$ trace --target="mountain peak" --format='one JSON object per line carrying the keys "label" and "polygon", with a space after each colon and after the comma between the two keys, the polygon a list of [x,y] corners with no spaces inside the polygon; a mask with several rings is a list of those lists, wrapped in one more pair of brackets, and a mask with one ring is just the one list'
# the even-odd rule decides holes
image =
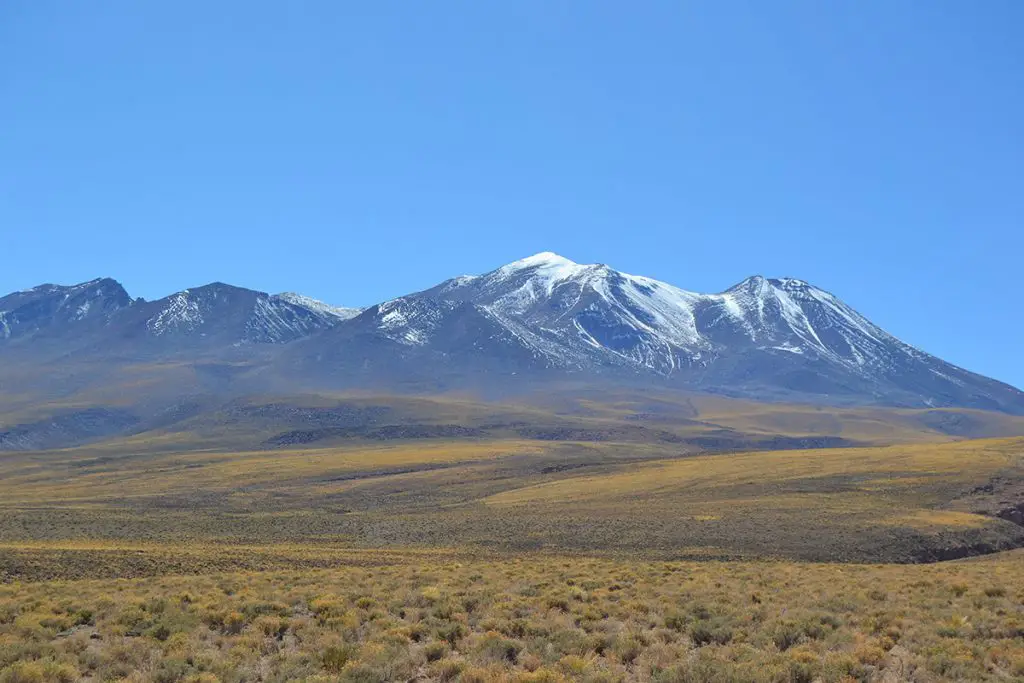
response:
{"label": "mountain peak", "polygon": [[769,284],[769,280],[763,276],[759,275],[755,275],[747,278],[729,288],[726,292],[738,292],[763,293],[765,289]]}
{"label": "mountain peak", "polygon": [[572,279],[589,270],[592,266],[581,265],[552,252],[542,252],[508,264],[482,277],[493,284],[501,282],[532,282],[537,287],[549,293],[556,284]]}
{"label": "mountain peak", "polygon": [[103,277],[71,285],[61,285],[50,283],[41,284],[29,289],[14,293],[14,295],[27,296],[62,296],[65,300],[81,296],[94,298],[107,296],[116,299],[127,299],[130,303],[130,298],[121,283],[111,278]]}
{"label": "mountain peak", "polygon": [[554,252],[544,251],[513,262],[504,267],[508,269],[520,269],[538,267],[572,267],[580,265]]}
{"label": "mountain peak", "polygon": [[769,289],[780,290],[788,293],[816,291],[821,291],[806,281],[790,277],[778,278],[767,278],[761,275],[754,275],[729,288],[726,292],[747,292],[753,294],[764,295],[769,293]]}
{"label": "mountain peak", "polygon": [[22,294],[34,293],[63,292],[72,292],[102,286],[112,285],[121,288],[121,284],[117,281],[108,277],[99,277],[91,280],[70,285],[62,285],[51,283],[44,283],[20,292]]}
{"label": "mountain peak", "polygon": [[254,294],[254,295],[266,297],[267,293],[260,291],[234,285],[219,281],[215,281],[207,284],[196,287],[192,287],[182,291],[181,293],[192,294],[199,294],[210,293],[215,294],[222,293],[226,294],[243,295]]}
{"label": "mountain peak", "polygon": [[814,288],[808,282],[799,279],[786,277],[784,278],[771,279],[769,282],[775,287],[788,291],[802,291]]}
{"label": "mountain peak", "polygon": [[34,335],[41,331],[62,328],[63,325],[96,320],[107,320],[116,312],[133,304],[132,300],[121,284],[111,278],[98,278],[90,281],[72,285],[43,284],[30,289],[0,297],[0,339]]}

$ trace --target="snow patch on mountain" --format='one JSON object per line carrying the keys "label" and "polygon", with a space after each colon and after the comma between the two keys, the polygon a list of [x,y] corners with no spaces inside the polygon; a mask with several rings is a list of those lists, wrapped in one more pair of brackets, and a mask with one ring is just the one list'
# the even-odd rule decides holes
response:
{"label": "snow patch on mountain", "polygon": [[73,317],[74,320],[81,320],[87,317],[92,304],[92,300],[87,300],[78,307]]}
{"label": "snow patch on mountain", "polygon": [[271,296],[271,298],[304,308],[321,315],[330,317],[339,320],[347,320],[360,314],[364,309],[334,306],[313,298],[293,292],[286,292]]}
{"label": "snow patch on mountain", "polygon": [[184,290],[168,298],[166,306],[145,323],[152,334],[159,336],[169,332],[186,331],[191,331],[204,323],[204,319],[198,301],[190,295],[190,290]]}
{"label": "snow patch on mountain", "polygon": [[443,319],[445,310],[450,310],[451,305],[423,302],[408,298],[399,298],[377,306],[378,327],[386,337],[403,344],[414,346],[422,346],[428,343],[437,327]]}
{"label": "snow patch on mountain", "polygon": [[245,339],[251,341],[265,343],[283,343],[312,333],[324,327],[322,315],[303,306],[298,306],[277,298],[260,295],[255,300],[252,313],[245,326]]}

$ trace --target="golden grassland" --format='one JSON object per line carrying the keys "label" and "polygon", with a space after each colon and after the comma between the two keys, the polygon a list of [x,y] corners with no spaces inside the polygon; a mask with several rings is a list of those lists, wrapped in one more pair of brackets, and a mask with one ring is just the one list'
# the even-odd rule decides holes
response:
{"label": "golden grassland", "polygon": [[1024,479],[1024,438],[858,448],[702,454],[666,444],[475,439],[352,443],[346,446],[237,452],[206,451],[135,452],[106,445],[43,453],[9,454],[0,459],[0,541],[103,539],[125,542],[183,540],[249,544],[329,541],[353,547],[460,546],[509,550],[558,550],[577,553],[638,554],[649,558],[772,557],[819,561],[930,561],[990,552],[1024,545],[1024,528],[981,513],[975,491],[994,481]]}
{"label": "golden grassland", "polygon": [[[437,681],[471,683],[526,681],[763,681],[768,682],[1021,680],[1024,676],[1024,589],[1019,579],[1024,557],[1019,551],[972,560],[932,565],[833,565],[774,562],[666,562],[534,554],[500,557],[460,554],[455,551],[340,551],[291,546],[276,549],[282,556],[334,558],[326,569],[297,565],[272,571],[235,571],[129,579],[28,582],[0,585],[0,682],[91,681],[185,682],[242,681]],[[143,544],[129,549],[142,554],[159,552],[159,546]],[[231,548],[209,548],[195,553],[213,558]],[[113,550],[108,544],[82,543],[82,550]],[[235,548],[240,552],[264,552],[266,548]]]}
{"label": "golden grassland", "polygon": [[640,493],[650,496],[673,495],[683,492],[689,497],[704,491],[719,491],[750,482],[763,482],[778,486],[820,477],[859,477],[867,490],[897,490],[901,495],[925,485],[964,485],[977,478],[1024,465],[1024,440],[1015,438],[1002,440],[980,440],[938,445],[903,445],[886,447],[797,450],[729,454],[645,462],[632,467],[630,471],[606,474],[595,477],[575,477],[510,491],[491,497],[487,502],[496,504],[555,502],[572,503],[596,500],[612,502],[625,496],[632,497]]}
{"label": "golden grassland", "polygon": [[[1024,528],[984,514],[1024,478],[1024,437],[963,441],[928,425],[946,424],[943,411],[829,410],[708,398],[686,399],[628,395],[578,399],[552,396],[551,405],[488,407],[461,397],[395,400],[390,406],[405,418],[471,426],[498,425],[479,438],[377,441],[365,437],[305,448],[231,448],[232,443],[256,443],[285,426],[229,422],[203,415],[186,430],[157,431],[67,450],[0,454],[0,683],[71,681],[439,681],[444,683],[765,681],[1024,681],[1024,550],[931,565],[862,564],[956,558],[1024,546]],[[648,440],[647,433],[720,434],[731,429],[740,435],[836,435],[873,447],[707,453],[682,442]],[[950,424],[997,431],[1014,425],[956,410]],[[511,427],[520,421],[563,433],[556,439],[524,438]],[[381,405],[381,396],[346,398],[357,410]],[[304,397],[302,405],[334,407],[336,397]]]}
{"label": "golden grassland", "polygon": [[[246,486],[269,485],[327,475],[335,477],[370,470],[388,470],[413,465],[424,466],[486,460],[518,454],[538,453],[543,444],[511,440],[490,442],[470,440],[458,442],[363,444],[347,448],[319,448],[222,453],[205,451],[162,454],[144,459],[122,457],[96,463],[107,466],[89,472],[90,460],[75,449],[26,463],[0,465],[3,481],[0,485],[6,504],[55,500],[69,503],[113,496],[124,498],[193,491],[199,488],[209,491],[224,491]],[[131,439],[120,444],[119,451],[130,450]],[[107,449],[101,448],[92,452],[103,453]],[[73,468],[70,476],[65,468]]]}
{"label": "golden grassland", "polygon": [[1024,440],[1015,438],[935,444],[845,449],[795,450],[706,456],[640,462],[626,469],[592,476],[576,476],[505,491],[486,498],[484,502],[495,507],[549,509],[556,516],[558,507],[567,510],[621,510],[637,504],[650,509],[673,509],[676,515],[712,522],[736,514],[767,514],[784,510],[799,515],[801,511],[834,512],[837,520],[855,513],[870,514],[875,523],[921,527],[981,527],[994,522],[989,517],[936,508],[948,502],[951,492],[967,490],[972,484],[1005,472],[1024,473]]}

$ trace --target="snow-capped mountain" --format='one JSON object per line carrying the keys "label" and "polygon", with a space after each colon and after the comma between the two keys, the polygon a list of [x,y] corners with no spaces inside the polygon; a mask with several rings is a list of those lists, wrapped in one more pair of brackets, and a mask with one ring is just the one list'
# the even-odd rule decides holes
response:
{"label": "snow-capped mountain", "polygon": [[394,355],[409,359],[409,372],[423,373],[429,367],[459,368],[464,375],[482,361],[491,373],[498,368],[510,373],[611,373],[644,374],[686,386],[753,396],[814,396],[913,405],[951,405],[1024,410],[1024,393],[942,361],[896,339],[829,293],[800,280],[752,277],[716,295],[691,292],[653,279],[622,273],[602,264],[582,265],[547,251],[509,264],[483,275],[456,277],[428,290],[376,305],[315,342],[318,362],[344,357],[344,367],[353,367],[360,357],[377,357],[382,345],[392,345]]}
{"label": "snow-capped mountain", "polygon": [[[710,366],[720,354],[752,349],[825,357],[837,362],[859,366],[877,359],[879,343],[900,344],[829,294],[797,280],[770,280],[754,276],[721,294],[702,294],[683,290],[658,280],[618,272],[603,264],[581,265],[552,253],[542,253],[514,262],[484,275],[455,278],[423,292],[391,301],[372,309],[380,333],[396,342],[422,346],[431,343],[445,316],[458,308],[457,304],[469,304],[504,327],[550,365],[568,367],[592,362],[596,354],[606,363],[640,367],[667,375],[684,368]],[[815,317],[828,342],[809,320]]]}
{"label": "snow-capped mountain", "polygon": [[121,285],[107,278],[69,287],[46,285],[0,298],[0,353],[17,349],[19,367],[31,376],[32,359],[50,364],[54,359],[89,360],[91,372],[100,373],[101,361],[125,362],[168,357],[202,359],[211,374],[247,372],[247,390],[361,387],[422,390],[470,385],[481,388],[572,378],[596,382],[629,381],[751,397],[914,406],[986,408],[1024,414],[1024,392],[956,367],[900,341],[831,294],[800,280],[751,277],[721,293],[695,293],[650,278],[622,273],[602,264],[583,265],[546,251],[483,274],[452,278],[432,288],[360,310],[334,307],[295,293],[273,295],[220,283],[184,290],[156,301],[132,300]]}

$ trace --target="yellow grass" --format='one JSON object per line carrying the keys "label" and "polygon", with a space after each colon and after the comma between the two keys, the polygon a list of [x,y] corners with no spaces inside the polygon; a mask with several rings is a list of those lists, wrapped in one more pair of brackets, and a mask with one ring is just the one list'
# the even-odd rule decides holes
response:
{"label": "yellow grass", "polygon": [[[210,491],[226,491],[242,486],[292,481],[306,477],[322,478],[354,472],[417,465],[488,460],[516,454],[537,453],[542,446],[538,442],[510,441],[476,441],[381,445],[362,445],[356,447],[226,453],[204,452],[155,456],[140,460],[125,459],[122,466],[68,478],[54,478],[54,469],[61,456],[59,452],[34,465],[5,468],[0,464],[0,499],[4,505],[41,500],[59,500],[66,503],[112,496],[121,498],[201,490]],[[69,461],[77,457],[73,450],[63,456]]]}
{"label": "yellow grass", "polygon": [[880,519],[880,523],[898,526],[906,526],[923,529],[933,529],[967,527],[980,528],[990,522],[989,518],[980,515],[944,510],[917,510],[907,513],[894,515]]}
{"label": "yellow grass", "polygon": [[763,562],[657,562],[536,554],[526,557],[468,557],[375,551],[350,554],[350,562],[326,569],[296,567],[269,571],[211,571],[192,576],[156,575],[147,578],[34,582],[0,585],[0,681],[126,680],[133,681],[400,681],[516,683],[578,681],[750,683],[881,681],[1014,681],[1024,676],[1024,596],[1018,580],[1024,557],[1019,551],[973,561],[926,566],[857,566]]}
{"label": "yellow grass", "polygon": [[959,442],[942,445],[916,445],[847,449],[798,450],[716,455],[650,462],[636,465],[629,471],[596,476],[580,476],[499,493],[486,500],[490,505],[519,505],[533,503],[565,503],[600,500],[606,502],[624,497],[651,496],[712,490],[745,483],[778,483],[820,477],[851,477],[871,475],[864,483],[863,490],[917,485],[922,481],[953,482],[985,477],[1018,463],[1024,443],[1022,439]]}

